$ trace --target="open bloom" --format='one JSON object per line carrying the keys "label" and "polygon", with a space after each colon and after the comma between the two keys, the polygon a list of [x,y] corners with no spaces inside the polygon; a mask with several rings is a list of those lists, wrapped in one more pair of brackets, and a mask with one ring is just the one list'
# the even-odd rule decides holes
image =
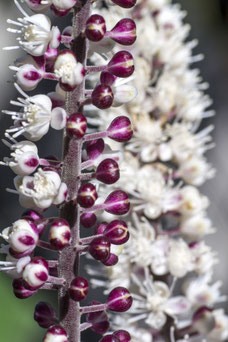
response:
{"label": "open bloom", "polygon": [[25,93],[22,90],[16,83],[15,86],[20,93],[26,98],[24,99],[18,97],[18,101],[11,101],[12,104],[19,106],[23,108],[23,112],[11,111],[5,110],[4,113],[12,116],[12,119],[14,119],[14,126],[9,129],[7,129],[6,133],[14,133],[12,137],[16,137],[22,134],[30,140],[35,141],[39,140],[48,132],[50,124],[52,128],[53,128],[58,130],[64,128],[66,123],[66,112],[63,108],[57,107],[52,110],[52,102],[48,96],[44,95],[37,95],[30,97]]}
{"label": "open bloom", "polygon": [[18,8],[24,16],[24,18],[19,18],[15,21],[8,19],[7,22],[14,25],[19,28],[15,29],[8,28],[8,31],[14,33],[19,34],[18,41],[20,45],[10,47],[6,47],[5,50],[17,49],[21,46],[25,51],[34,56],[40,56],[44,54],[48,47],[52,48],[56,48],[59,46],[61,37],[59,29],[56,27],[51,27],[51,23],[49,18],[43,14],[37,14],[30,16],[25,12],[16,0],[14,1]]}
{"label": "open bloom", "polygon": [[60,177],[57,172],[53,171],[45,171],[40,168],[33,176],[27,176],[23,177],[17,176],[14,181],[16,189],[19,194],[19,199],[22,206],[27,208],[30,207],[37,207],[43,209],[48,208],[52,204],[58,205],[62,203],[66,199],[67,193],[67,187],[65,183],[61,182]]}

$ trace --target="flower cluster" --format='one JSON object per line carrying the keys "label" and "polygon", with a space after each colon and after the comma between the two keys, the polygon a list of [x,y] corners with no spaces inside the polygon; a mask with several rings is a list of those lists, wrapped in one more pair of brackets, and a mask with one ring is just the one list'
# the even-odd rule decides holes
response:
{"label": "flower cluster", "polygon": [[[11,20],[6,21],[14,27],[7,30],[18,35],[18,45],[4,48],[8,50],[21,48],[28,54],[9,68],[16,72],[14,84],[19,94],[17,100],[10,103],[19,109],[13,110],[4,110],[3,113],[12,116],[13,126],[6,130],[3,142],[10,150],[10,157],[5,157],[0,164],[10,167],[15,174],[14,183],[15,189],[6,189],[18,195],[21,206],[27,209],[22,216],[1,232],[0,237],[5,241],[0,250],[6,259],[0,261],[0,270],[6,273],[13,278],[13,290],[16,297],[23,299],[30,297],[40,289],[55,290],[59,291],[60,305],[58,315],[48,303],[42,302],[38,303],[35,309],[34,318],[42,328],[47,329],[43,342],[81,342],[81,332],[89,328],[102,336],[109,330],[109,320],[106,310],[113,312],[125,312],[132,306],[132,297],[129,291],[119,284],[110,290],[105,303],[94,301],[84,307],[79,303],[86,298],[89,290],[89,281],[80,275],[80,257],[86,254],[108,267],[118,264],[118,254],[122,244],[126,243],[130,238],[126,222],[115,217],[107,222],[98,221],[100,212],[105,212],[110,215],[124,215],[129,212],[130,202],[127,193],[119,188],[112,189],[105,196],[102,191],[103,184],[110,186],[118,181],[120,177],[119,163],[122,159],[122,152],[111,147],[111,142],[127,143],[133,135],[132,123],[126,115],[120,115],[109,121],[104,130],[97,132],[91,131],[87,124],[86,105],[98,109],[104,109],[130,102],[137,94],[136,88],[125,84],[134,72],[134,59],[128,48],[136,41],[136,26],[133,19],[121,17],[108,32],[106,28],[107,21],[99,14],[91,14],[91,2],[86,0],[20,0],[13,0],[22,16],[15,21]],[[63,130],[63,156],[61,160],[52,155],[41,158],[35,143],[48,133],[50,127],[56,130]],[[49,8],[58,18],[73,13],[72,26],[68,26],[61,32],[57,26],[52,26],[49,17],[42,13]],[[34,90],[43,79],[52,80],[56,85],[55,90],[47,94],[30,95],[26,92]],[[100,341],[129,342],[131,337],[127,330],[118,330],[103,337]],[[37,248],[44,248],[59,256],[53,260],[47,260],[37,253]],[[114,0],[115,7],[131,8],[136,4],[133,0]],[[99,82],[91,89],[85,89],[87,76],[99,75]],[[60,217],[45,217],[46,210],[53,205],[60,209]],[[96,226],[94,234],[82,239],[80,235],[80,225],[87,229]],[[103,65],[95,65],[92,60],[97,51],[107,60]],[[23,9],[23,2],[36,14],[30,15]],[[116,44],[129,47],[115,52]],[[86,314],[86,322],[81,323],[81,317]],[[27,140],[18,140],[23,135]],[[44,233],[48,241],[43,240]],[[109,144],[103,139],[109,139]]]}
{"label": "flower cluster", "polygon": [[[97,280],[101,275],[99,269],[90,269],[94,285],[101,284],[109,290],[120,283],[132,290],[134,300],[132,308],[126,313],[124,320],[114,316],[112,323],[113,329],[127,329],[131,334],[134,342],[150,341],[226,341],[228,336],[228,318],[222,309],[216,309],[216,304],[226,299],[220,293],[221,282],[213,280],[213,267],[218,262],[216,254],[203,240],[206,235],[216,232],[206,212],[210,201],[196,188],[214,175],[215,171],[206,159],[205,152],[214,146],[210,134],[214,126],[199,127],[202,120],[215,114],[210,110],[211,100],[204,92],[208,84],[203,83],[198,70],[193,69],[191,64],[202,59],[201,55],[193,56],[192,51],[197,41],[185,42],[189,32],[189,25],[183,23],[184,13],[178,5],[172,4],[170,0],[148,0],[139,2],[135,8],[127,11],[128,19],[134,19],[137,26],[137,33],[140,38],[128,51],[134,54],[135,72],[128,86],[137,86],[138,96],[121,107],[122,113],[132,121],[135,133],[132,139],[124,145],[121,167],[123,174],[117,185],[129,193],[132,207],[128,217],[128,225],[130,237],[119,257],[119,263],[108,269],[103,282]],[[119,107],[106,110],[106,116],[94,109],[87,121],[96,127],[106,127],[108,121],[118,115]],[[100,7],[99,12],[112,27],[112,21],[119,20],[125,11],[116,7],[110,14],[106,8]],[[100,60],[101,56],[92,56],[94,63]],[[115,46],[114,51],[118,55],[119,46]],[[115,141],[111,147],[120,148]],[[91,82],[97,81],[91,78]]]}

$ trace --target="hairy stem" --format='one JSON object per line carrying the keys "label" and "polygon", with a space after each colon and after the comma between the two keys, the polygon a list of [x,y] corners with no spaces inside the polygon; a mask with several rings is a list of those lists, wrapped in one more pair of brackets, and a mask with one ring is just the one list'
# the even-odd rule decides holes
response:
{"label": "hairy stem", "polygon": [[[81,155],[82,141],[68,138],[64,131],[63,144],[63,163],[62,180],[68,185],[69,201],[64,204],[60,211],[60,216],[68,221],[71,227],[72,239],[71,245],[63,250],[60,254],[58,271],[59,277],[64,278],[66,282],[59,291],[59,309],[60,323],[67,332],[69,342],[80,342],[80,309],[79,304],[69,298],[68,289],[71,282],[79,273],[80,253],[74,250],[74,246],[79,244],[80,236],[79,207],[74,200],[77,196],[77,192],[80,184],[79,178],[81,171]],[[75,54],[78,61],[86,66],[87,50],[87,42],[82,33],[85,29],[85,25],[90,13],[91,2],[87,0],[81,0],[80,6],[75,7],[73,17],[73,40],[71,46],[72,50]],[[68,115],[76,112],[81,111],[80,104],[84,98],[85,84],[81,83],[73,92],[67,94],[66,108]]]}

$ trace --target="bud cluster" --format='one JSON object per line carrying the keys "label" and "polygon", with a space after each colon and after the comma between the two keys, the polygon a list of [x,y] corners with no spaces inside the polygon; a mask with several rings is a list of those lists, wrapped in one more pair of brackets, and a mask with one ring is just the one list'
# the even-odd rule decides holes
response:
{"label": "bud cluster", "polygon": [[[85,113],[88,105],[94,109],[104,109],[128,103],[136,96],[136,87],[124,83],[129,82],[135,69],[133,56],[128,49],[136,41],[136,25],[132,18],[122,18],[108,31],[108,24],[103,16],[91,13],[91,2],[86,0],[13,0],[21,15],[16,21],[6,20],[11,26],[8,31],[16,34],[18,45],[4,48],[8,50],[21,48],[28,54],[9,68],[15,72],[15,87],[20,96],[10,103],[18,108],[14,110],[4,110],[3,113],[11,116],[13,123],[6,131],[3,142],[10,150],[10,157],[4,159],[0,164],[9,167],[15,174],[14,183],[15,189],[6,189],[18,195],[20,204],[26,211],[10,227],[4,228],[0,235],[7,243],[1,248],[1,252],[6,255],[4,261],[0,261],[1,270],[13,277],[13,290],[16,298],[25,299],[42,289],[58,290],[60,301],[59,314],[56,314],[51,305],[45,302],[38,303],[35,309],[34,318],[41,328],[47,329],[43,342],[70,342],[74,340],[81,341],[80,332],[90,328],[101,336],[109,330],[109,319],[106,311],[117,312],[126,312],[132,306],[132,297],[129,291],[124,287],[117,286],[111,290],[104,304],[94,301],[87,306],[80,306],[80,302],[85,299],[90,289],[89,280],[81,276],[79,269],[81,256],[86,254],[108,266],[118,263],[117,246],[128,242],[129,236],[127,224],[117,218],[109,222],[99,222],[99,213],[104,212],[114,215],[127,215],[130,208],[130,202],[127,193],[119,188],[109,192],[103,199],[99,197],[103,185],[114,185],[120,178],[119,163],[121,159],[121,152],[111,149],[112,142],[125,143],[131,139],[133,132],[131,122],[126,114],[120,115],[109,121],[106,129],[101,132],[92,130]],[[41,158],[35,143],[48,133],[50,127],[56,130],[63,130],[63,156],[61,160],[52,155]],[[72,26],[68,26],[61,31],[57,26],[52,26],[49,17],[43,13],[49,9],[57,17],[73,14]],[[55,82],[55,91],[45,94],[30,95],[26,92],[34,91],[43,79]],[[131,339],[129,333],[121,330],[105,336],[104,341],[110,336],[117,342],[127,342]],[[47,260],[36,252],[38,248],[43,248],[58,255],[57,259]],[[94,235],[84,238],[80,237],[80,224],[86,228],[96,227]],[[106,56],[104,65],[93,65],[93,56],[97,51]],[[85,89],[86,77],[98,76],[99,82],[91,89]],[[60,209],[60,217],[46,217],[46,210],[53,205]],[[136,1],[121,0],[113,3],[124,8],[132,8]],[[114,51],[116,44],[127,46],[126,50]],[[24,4],[35,13],[30,16],[24,8]],[[81,317],[86,314],[86,322],[81,324]],[[19,140],[22,135],[28,140]]]}

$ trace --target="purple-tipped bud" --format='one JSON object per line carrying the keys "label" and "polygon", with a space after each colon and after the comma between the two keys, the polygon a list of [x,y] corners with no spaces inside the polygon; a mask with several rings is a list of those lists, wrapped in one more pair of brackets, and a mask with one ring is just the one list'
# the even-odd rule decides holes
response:
{"label": "purple-tipped bud", "polygon": [[61,250],[67,246],[68,246],[71,238],[71,231],[68,222],[63,219],[59,218],[52,222],[49,232],[49,241],[52,247],[56,249],[57,250]]}
{"label": "purple-tipped bud", "polygon": [[4,229],[2,233],[3,237],[7,240],[8,240],[10,247],[10,251],[14,255],[18,255],[18,257],[29,255],[34,249],[35,248],[39,238],[39,234],[35,224],[33,221],[27,218],[23,218],[14,222],[11,227]]}
{"label": "purple-tipped bud", "polygon": [[[106,312],[107,311],[99,311],[97,312],[92,312],[87,314],[86,317],[87,322],[92,324],[92,325],[91,329],[98,334],[100,334],[102,335],[108,331],[109,327],[109,323],[108,316]],[[94,301],[89,304],[90,305],[97,305],[101,304],[101,303],[97,301]]]}
{"label": "purple-tipped bud", "polygon": [[192,320],[193,326],[198,332],[199,332],[206,335],[210,333],[210,331],[214,329],[216,324],[215,319],[213,314],[212,309],[205,306],[201,307],[194,313]]}
{"label": "purple-tipped bud", "polygon": [[116,335],[110,334],[103,337],[103,338],[98,341],[101,342],[120,342],[118,338],[119,337],[114,336]]}
{"label": "purple-tipped bud", "polygon": [[28,210],[27,210],[22,214],[22,218],[26,218],[26,217],[30,219],[35,223],[37,231],[38,231],[39,235],[39,236],[43,233],[45,226],[45,224],[41,223],[43,222],[37,223],[37,221],[40,221],[44,219],[44,216],[42,215],[38,212],[34,210],[30,209]]}
{"label": "purple-tipped bud", "polygon": [[118,256],[112,253],[111,252],[108,258],[109,259],[107,259],[102,263],[106,266],[113,266],[117,264],[119,259]]}
{"label": "purple-tipped bud", "polygon": [[100,80],[101,84],[105,85],[112,86],[115,81],[117,77],[114,75],[107,71],[102,71],[100,75]]}
{"label": "purple-tipped bud", "polygon": [[80,113],[74,113],[70,115],[70,116],[67,120],[66,127],[66,131],[69,137],[75,138],[76,139],[80,139],[85,135],[87,127],[87,121],[84,115]]}
{"label": "purple-tipped bud", "polygon": [[55,325],[51,327],[50,327],[47,332],[43,340],[43,342],[68,342],[67,334],[65,330],[60,326]]}
{"label": "purple-tipped bud", "polygon": [[[53,72],[54,70],[54,64],[56,59],[58,55],[58,49],[56,48],[52,48],[48,47],[48,48],[44,54],[45,60],[45,68],[46,72]],[[54,109],[53,107],[52,109]]]}
{"label": "purple-tipped bud", "polygon": [[93,213],[85,213],[80,216],[80,222],[84,227],[89,229],[90,228],[91,228],[96,224],[97,218],[95,214]]}
{"label": "purple-tipped bud", "polygon": [[106,229],[108,225],[108,223],[106,222],[101,222],[96,228],[94,232],[97,236],[99,234],[103,235],[103,234]]}
{"label": "purple-tipped bud", "polygon": [[127,213],[129,211],[130,207],[130,203],[128,195],[123,191],[121,190],[116,190],[109,194],[104,203],[106,205],[105,210],[107,212],[116,215],[123,215]]}
{"label": "purple-tipped bud", "polygon": [[44,284],[48,279],[49,273],[49,269],[47,261],[44,258],[40,257],[34,257],[29,264],[28,263],[24,269],[22,277],[23,277],[25,287],[33,291],[38,289],[44,285]]}
{"label": "purple-tipped bud", "polygon": [[124,18],[117,23],[109,33],[108,31],[108,37],[112,39],[116,42],[123,45],[131,45],[135,42],[136,38],[136,26],[135,22],[131,19],[127,18]]}
{"label": "purple-tipped bud", "polygon": [[16,72],[17,83],[26,91],[30,91],[34,89],[42,79],[43,77],[43,72],[31,64],[23,64],[25,65],[19,67],[17,73]]}
{"label": "purple-tipped bud", "polygon": [[117,287],[111,291],[109,295],[106,303],[109,310],[119,312],[124,312],[128,310],[131,307],[133,299],[130,293],[126,288],[122,287]]}
{"label": "purple-tipped bud", "polygon": [[13,288],[13,291],[16,297],[20,299],[25,299],[29,297],[30,297],[37,292],[36,290],[32,291],[24,287],[23,279],[21,278],[17,279],[14,279],[12,284]]}
{"label": "purple-tipped bud", "polygon": [[104,18],[101,15],[95,14],[91,16],[90,16],[86,23],[86,28],[85,33],[87,38],[92,41],[95,42],[100,41],[104,36],[106,32],[106,26]]}
{"label": "purple-tipped bud", "polygon": [[110,86],[101,84],[101,85],[96,86],[92,93],[91,97],[92,99],[92,104],[98,108],[101,109],[106,109],[110,107],[111,107],[114,98],[112,90]]}
{"label": "purple-tipped bud", "polygon": [[86,183],[81,185],[78,191],[78,195],[77,200],[81,207],[88,208],[92,207],[94,204],[98,197],[96,190],[96,187],[91,183]]}
{"label": "purple-tipped bud", "polygon": [[109,240],[105,237],[98,237],[94,239],[93,240],[89,246],[89,253],[95,258],[93,259],[99,260],[103,262],[109,257],[110,253],[110,247],[111,245]]}
{"label": "purple-tipped bud", "polygon": [[118,337],[119,341],[122,342],[130,342],[131,340],[131,335],[125,330],[119,330],[117,331],[116,331],[112,334],[117,337]]}
{"label": "purple-tipped bud", "polygon": [[129,237],[129,234],[127,226],[125,222],[120,220],[115,220],[111,222],[110,222],[104,232],[104,236],[106,236],[112,244],[119,245],[123,244],[128,241]]}
{"label": "purple-tipped bud", "polygon": [[114,75],[122,78],[128,77],[132,75],[134,71],[134,65],[133,56],[127,51],[119,51],[114,55],[108,64],[108,71]]}
{"label": "purple-tipped bud", "polygon": [[131,8],[136,5],[137,0],[111,0],[112,2],[121,7],[126,8]]}
{"label": "purple-tipped bud", "polygon": [[104,140],[102,139],[98,139],[96,140],[95,140],[87,142],[86,147],[86,151],[89,158],[89,159],[94,160],[98,158],[103,152],[105,147]]}
{"label": "purple-tipped bud", "polygon": [[110,158],[106,158],[108,159],[103,160],[97,167],[95,176],[97,180],[106,184],[112,184],[118,181],[120,175],[118,163],[114,160]]}
{"label": "purple-tipped bud", "polygon": [[70,285],[69,290],[70,297],[75,301],[80,301],[84,299],[87,296],[89,287],[88,281],[85,278],[81,277],[75,277],[77,278],[73,279]]}
{"label": "purple-tipped bud", "polygon": [[36,12],[43,11],[47,9],[50,5],[47,0],[45,4],[43,4],[42,0],[25,0],[24,2],[26,3],[29,8]]}
{"label": "purple-tipped bud", "polygon": [[34,313],[34,319],[39,325],[41,327],[46,329],[56,323],[57,317],[56,319],[56,314],[54,310],[50,304],[46,302],[40,302],[36,305]]}
{"label": "purple-tipped bud", "polygon": [[126,142],[130,140],[133,134],[133,131],[132,127],[131,122],[128,117],[124,116],[118,116],[112,121],[107,130],[108,133],[108,137],[116,141],[121,142]]}

